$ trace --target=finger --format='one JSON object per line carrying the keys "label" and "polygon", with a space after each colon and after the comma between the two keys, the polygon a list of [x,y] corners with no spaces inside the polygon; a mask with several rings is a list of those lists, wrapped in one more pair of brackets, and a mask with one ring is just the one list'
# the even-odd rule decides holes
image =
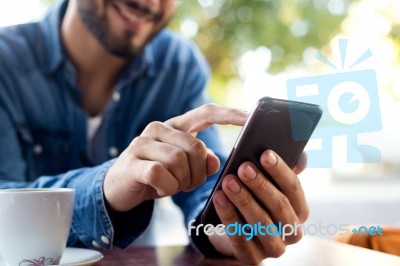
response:
{"label": "finger", "polygon": [[169,196],[175,194],[179,188],[179,184],[175,177],[159,162],[142,160],[136,164],[137,168],[135,172],[137,173],[135,180],[140,183],[150,186],[156,190],[159,197]]}
{"label": "finger", "polygon": [[[204,182],[207,176],[207,156],[213,157],[212,153],[208,156],[205,144],[200,140],[185,132],[175,129],[160,122],[152,122],[146,127],[141,136],[147,137],[156,140],[160,142],[167,143],[180,148],[186,152],[189,164],[190,174],[186,177],[188,180],[188,185],[186,185],[184,191],[188,191],[198,186]],[[156,153],[156,150],[150,151]]]}
{"label": "finger", "polygon": [[[258,204],[254,198],[236,176],[232,175],[227,175],[222,182],[222,188],[226,195],[241,214],[245,220],[247,224],[253,225],[255,224],[259,224],[263,226],[274,224],[269,214]],[[279,236],[271,236],[265,231],[259,230],[260,235],[256,238],[261,245],[264,257],[279,257],[285,250],[285,245]],[[275,221],[276,224],[284,221]],[[267,227],[270,229],[276,229],[273,227]],[[274,232],[269,230],[272,234]]]}
{"label": "finger", "polygon": [[[248,189],[255,195],[260,203],[268,212],[275,224],[281,223],[290,231],[289,225],[295,225],[300,224],[299,219],[287,196],[274,186],[254,164],[250,162],[245,162],[238,168],[238,176],[245,186],[242,187],[245,192]],[[301,228],[299,227],[294,234],[288,233],[284,239],[288,244],[298,242],[302,236]]]}
{"label": "finger", "polygon": [[299,218],[300,223],[304,222],[307,218],[309,213],[308,207],[306,202],[303,189],[297,176],[286,164],[276,153],[271,150],[266,150],[261,156],[260,161],[265,170],[269,173],[280,189],[287,197],[296,213]]}
{"label": "finger", "polygon": [[179,184],[175,178],[161,163],[152,161],[140,160],[131,155],[126,149],[120,156],[117,161],[108,170],[103,183],[104,196],[112,209],[119,212],[125,212],[130,210],[145,200],[167,196],[175,194],[178,190]]}
{"label": "finger", "polygon": [[296,164],[293,169],[294,173],[297,175],[304,171],[307,165],[307,154],[304,152],[302,152],[297,160]]}
{"label": "finger", "polygon": [[[247,241],[245,235],[241,234],[229,235],[230,243],[225,250],[219,250],[224,254],[237,257],[236,258],[240,261],[246,264],[259,264],[264,257],[260,251],[258,246],[256,245],[255,241]],[[227,226],[236,222],[243,224],[239,217],[234,207],[231,202],[227,197],[221,189],[214,194],[213,201],[217,213],[222,223]]]}
{"label": "finger", "polygon": [[173,118],[166,121],[165,123],[171,126],[176,129],[191,133],[194,132],[198,132],[207,128],[215,124],[225,125],[228,124],[243,126],[247,119],[248,113],[242,111],[238,109],[226,107],[219,106],[214,104],[206,104],[198,108],[192,110],[182,115]]}
{"label": "finger", "polygon": [[134,154],[138,159],[149,161],[153,161],[160,162],[175,178],[179,184],[179,190],[185,191],[190,188],[191,180],[191,173],[189,165],[189,159],[186,152],[182,149],[173,145],[166,143],[160,142],[150,138],[140,136],[135,138],[131,143],[131,147]]}

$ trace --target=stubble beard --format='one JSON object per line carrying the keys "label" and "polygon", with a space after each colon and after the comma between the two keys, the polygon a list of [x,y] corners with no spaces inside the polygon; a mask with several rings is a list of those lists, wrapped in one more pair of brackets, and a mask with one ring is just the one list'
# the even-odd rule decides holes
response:
{"label": "stubble beard", "polygon": [[[79,0],[78,12],[83,22],[89,30],[105,50],[118,57],[125,59],[130,59],[142,53],[147,43],[149,43],[162,29],[166,27],[169,21],[165,22],[152,32],[139,44],[134,44],[133,41],[136,33],[128,30],[125,30],[123,37],[117,40],[112,34],[109,21],[105,13],[101,14],[97,14],[97,9],[87,4],[89,0]],[[162,17],[161,14],[157,14],[154,18],[154,24],[160,23]],[[113,0],[104,0],[102,5],[107,6],[112,5]]]}

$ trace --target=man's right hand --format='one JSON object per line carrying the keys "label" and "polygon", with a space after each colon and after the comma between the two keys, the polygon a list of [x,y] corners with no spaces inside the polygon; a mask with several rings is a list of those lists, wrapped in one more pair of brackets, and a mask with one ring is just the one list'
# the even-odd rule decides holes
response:
{"label": "man's right hand", "polygon": [[126,150],[124,150],[116,161],[107,172],[104,182],[104,195],[109,205],[113,210],[122,212],[130,210],[146,200],[172,195],[180,191],[190,191],[203,183],[207,176],[214,174],[219,168],[219,159],[203,142],[195,137],[198,132],[207,128],[214,124],[230,124],[243,126],[248,114],[237,109],[223,107],[212,104],[207,104],[164,122],[151,122],[144,130],[141,135],[135,138]]}

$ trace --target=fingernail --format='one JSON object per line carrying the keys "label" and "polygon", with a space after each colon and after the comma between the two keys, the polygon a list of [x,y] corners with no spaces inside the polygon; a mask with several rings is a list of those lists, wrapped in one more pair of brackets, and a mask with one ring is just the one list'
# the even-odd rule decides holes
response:
{"label": "fingernail", "polygon": [[229,182],[228,187],[232,192],[237,193],[239,192],[241,188],[237,181],[234,179],[233,179]]}
{"label": "fingernail", "polygon": [[277,163],[277,158],[274,152],[270,151],[269,152],[269,153],[265,159],[265,161],[268,165],[273,166]]}
{"label": "fingernail", "polygon": [[244,176],[249,179],[253,179],[255,178],[257,174],[255,170],[249,165],[245,168],[244,172]]}
{"label": "fingernail", "polygon": [[216,200],[218,204],[219,205],[223,207],[226,206],[227,202],[227,200],[225,196],[223,195],[219,195],[216,199]]}

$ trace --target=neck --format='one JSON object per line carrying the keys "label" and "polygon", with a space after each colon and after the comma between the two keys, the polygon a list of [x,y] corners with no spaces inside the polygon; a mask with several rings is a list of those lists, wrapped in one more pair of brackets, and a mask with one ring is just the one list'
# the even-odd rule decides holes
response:
{"label": "neck", "polygon": [[78,85],[82,91],[83,101],[83,106],[90,115],[96,115],[103,109],[107,102],[111,91],[115,85],[121,72],[127,64],[127,60],[114,56],[106,50],[104,48],[87,28],[76,11],[76,1],[70,1],[61,25],[61,38],[67,54],[77,70]]}

